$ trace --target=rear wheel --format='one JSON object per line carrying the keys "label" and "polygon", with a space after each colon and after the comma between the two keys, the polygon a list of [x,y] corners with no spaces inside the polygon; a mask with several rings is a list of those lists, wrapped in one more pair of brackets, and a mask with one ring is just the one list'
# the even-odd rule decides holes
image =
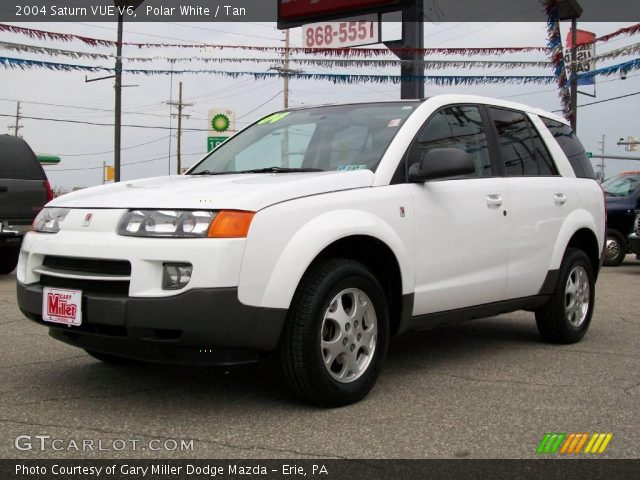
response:
{"label": "rear wheel", "polygon": [[604,262],[603,262],[605,266],[619,266],[623,261],[628,249],[627,241],[621,233],[616,230],[609,230],[607,234],[606,246]]}
{"label": "rear wheel", "polygon": [[20,247],[14,246],[4,247],[0,248],[0,274],[4,275],[12,272],[16,267],[18,262]]}
{"label": "rear wheel", "polygon": [[575,249],[568,249],[561,265],[558,283],[553,293],[546,304],[535,312],[536,321],[539,330],[544,339],[554,343],[569,344],[579,342],[587,332],[593,312],[595,295],[595,280],[591,263],[583,251]]}
{"label": "rear wheel", "polygon": [[334,407],[346,405],[359,401],[371,390],[382,368],[386,354],[388,339],[388,314],[385,296],[375,276],[362,263],[344,259],[326,259],[318,262],[305,274],[295,295],[279,349],[280,366],[286,383],[297,396],[306,402],[325,407]]}

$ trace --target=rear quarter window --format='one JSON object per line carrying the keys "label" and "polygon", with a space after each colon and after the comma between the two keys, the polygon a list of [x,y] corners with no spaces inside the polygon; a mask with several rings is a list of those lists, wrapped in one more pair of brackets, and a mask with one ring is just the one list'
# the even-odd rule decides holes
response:
{"label": "rear quarter window", "polygon": [[570,127],[564,124],[544,117],[540,117],[543,122],[567,157],[574,171],[576,177],[594,179],[596,178],[591,162],[587,156],[584,148],[580,141]]}
{"label": "rear quarter window", "polygon": [[35,155],[27,143],[22,139],[7,135],[0,135],[0,178],[19,179],[26,180],[45,180],[45,175]]}

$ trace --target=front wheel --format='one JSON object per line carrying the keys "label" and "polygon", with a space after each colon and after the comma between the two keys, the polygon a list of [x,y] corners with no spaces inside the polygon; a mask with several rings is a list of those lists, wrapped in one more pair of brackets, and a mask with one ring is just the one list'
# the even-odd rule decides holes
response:
{"label": "front wheel", "polygon": [[606,266],[619,266],[623,261],[628,249],[627,241],[621,233],[616,230],[609,230],[607,234],[605,256],[603,263]]}
{"label": "front wheel", "polygon": [[544,339],[554,343],[569,344],[579,342],[587,332],[593,314],[595,295],[595,279],[590,261],[582,250],[568,249],[565,255],[560,269],[558,282],[554,291],[545,305],[535,312],[537,326]]}
{"label": "front wheel", "polygon": [[291,390],[302,400],[322,407],[336,407],[354,403],[362,399],[372,388],[382,368],[386,355],[389,334],[387,301],[378,281],[368,268],[359,262],[343,259],[325,259],[316,262],[304,276],[295,295],[279,347],[280,366],[285,380]]}

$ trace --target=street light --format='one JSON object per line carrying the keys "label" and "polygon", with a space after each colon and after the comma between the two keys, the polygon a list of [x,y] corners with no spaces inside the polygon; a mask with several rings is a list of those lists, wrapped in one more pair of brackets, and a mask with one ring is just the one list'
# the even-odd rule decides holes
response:
{"label": "street light", "polygon": [[119,182],[121,174],[121,117],[122,95],[122,54],[123,32],[123,9],[130,7],[134,10],[142,4],[145,0],[113,0],[115,5],[119,8],[118,13],[117,44],[115,71],[115,117],[114,148],[114,182]]}
{"label": "street light", "polygon": [[577,98],[578,90],[577,67],[577,20],[584,11],[577,0],[556,0],[558,16],[560,20],[572,20],[572,36],[571,59],[571,80],[570,84],[571,90],[571,125],[574,132],[577,130]]}

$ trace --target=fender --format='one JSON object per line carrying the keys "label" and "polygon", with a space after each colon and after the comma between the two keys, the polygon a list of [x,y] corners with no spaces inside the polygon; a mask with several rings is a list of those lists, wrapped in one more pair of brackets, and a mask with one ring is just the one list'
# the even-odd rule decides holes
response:
{"label": "fender", "polygon": [[[364,235],[372,237],[386,244],[394,254],[400,266],[403,294],[414,292],[415,270],[406,246],[398,234],[383,218],[363,210],[349,209],[340,209],[320,214],[296,229],[289,228],[296,222],[291,220],[291,216],[277,208],[269,208],[256,216],[256,225],[252,225],[250,234],[257,233],[253,238],[268,238],[274,241],[267,245],[247,242],[239,284],[239,298],[242,303],[250,305],[273,308],[289,308],[294,293],[305,271],[321,251],[334,242],[343,238],[355,235]],[[274,222],[282,224],[282,218],[286,218],[287,230],[293,230],[289,236],[274,231]]]}
{"label": "fender", "polygon": [[564,222],[556,239],[550,265],[548,270],[555,270],[559,269],[567,247],[574,234],[580,229],[585,228],[593,232],[596,237],[598,243],[599,251],[602,251],[604,240],[604,231],[598,228],[596,220],[589,211],[582,209],[572,211]]}

